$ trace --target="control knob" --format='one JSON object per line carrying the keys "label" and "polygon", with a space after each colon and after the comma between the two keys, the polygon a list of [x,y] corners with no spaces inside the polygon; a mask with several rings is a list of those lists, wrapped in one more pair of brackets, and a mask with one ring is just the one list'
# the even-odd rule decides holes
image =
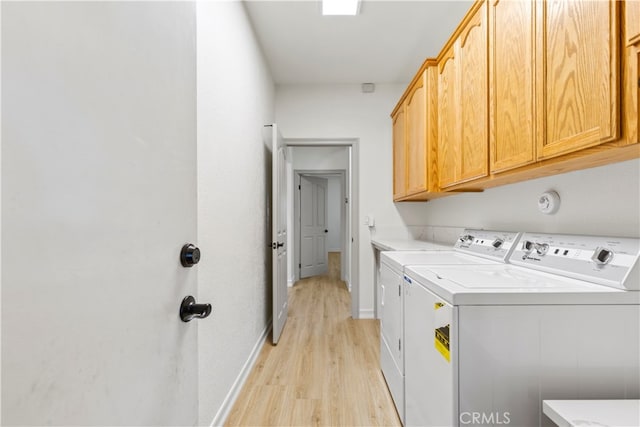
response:
{"label": "control knob", "polygon": [[543,244],[536,243],[535,246],[536,252],[540,255],[544,255],[548,252],[549,248],[549,245],[546,243],[541,243]]}
{"label": "control knob", "polygon": [[522,244],[522,250],[526,253],[530,253],[534,248],[534,242],[528,240],[524,240]]}
{"label": "control knob", "polygon": [[460,237],[459,241],[462,243],[466,243],[469,244],[473,242],[474,238],[474,236],[467,234],[465,235]]}
{"label": "control knob", "polygon": [[609,249],[601,247],[597,247],[591,259],[598,265],[602,266],[609,263],[612,259],[614,255],[613,251]]}

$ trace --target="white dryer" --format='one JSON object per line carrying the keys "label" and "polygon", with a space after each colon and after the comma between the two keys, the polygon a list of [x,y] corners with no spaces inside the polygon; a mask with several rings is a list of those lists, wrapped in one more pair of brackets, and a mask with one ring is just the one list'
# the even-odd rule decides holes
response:
{"label": "white dryer", "polygon": [[410,265],[463,265],[502,264],[515,246],[520,233],[465,229],[452,249],[447,250],[417,251],[394,251],[381,253],[380,276],[381,303],[380,318],[381,322],[380,357],[381,368],[394,402],[401,421],[405,423],[404,383],[405,379],[404,368],[404,298],[403,285],[405,268]]}
{"label": "white dryer", "polygon": [[640,239],[633,239],[525,233],[510,257],[510,264],[465,266],[424,266],[408,267],[405,274],[405,334],[406,426],[506,425],[523,426],[554,425],[542,412],[542,401],[556,399],[640,399],[640,273],[638,264]]}

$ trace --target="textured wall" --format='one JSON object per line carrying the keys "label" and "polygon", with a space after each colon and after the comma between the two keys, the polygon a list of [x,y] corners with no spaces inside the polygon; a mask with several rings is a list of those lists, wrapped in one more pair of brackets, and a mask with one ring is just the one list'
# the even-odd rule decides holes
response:
{"label": "textured wall", "polygon": [[[640,237],[640,160],[636,159],[595,168],[572,172],[489,189],[482,193],[473,193],[456,195],[428,202],[424,224],[440,226],[462,226],[559,233],[606,235],[634,237]],[[562,199],[559,212],[551,215],[544,215],[537,210],[537,196],[548,190],[556,190]]]}
{"label": "textured wall", "polygon": [[241,2],[201,2],[197,4],[198,54],[198,237],[204,260],[199,266],[199,299],[213,303],[213,314],[205,321],[199,322],[200,410],[200,425],[210,425],[216,416],[270,318],[270,252],[267,248],[268,230],[267,196],[270,192],[271,154],[263,140],[263,125],[273,122],[273,100],[274,88],[270,74],[252,31]]}

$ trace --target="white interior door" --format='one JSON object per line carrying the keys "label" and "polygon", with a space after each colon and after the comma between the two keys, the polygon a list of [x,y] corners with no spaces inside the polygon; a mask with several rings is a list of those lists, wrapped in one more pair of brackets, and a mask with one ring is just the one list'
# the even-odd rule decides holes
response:
{"label": "white interior door", "polygon": [[327,251],[327,221],[328,205],[327,200],[328,180],[323,178],[301,175],[300,196],[300,279],[317,275],[326,274],[328,270],[327,261],[328,256]]}
{"label": "white interior door", "polygon": [[2,10],[2,425],[196,425],[198,413],[197,321],[182,322],[178,314],[183,297],[197,294],[197,266],[185,269],[178,260],[183,243],[196,241],[196,102],[195,3],[184,2],[4,2]]}
{"label": "white interior door", "polygon": [[287,207],[286,156],[286,146],[276,124],[272,124],[272,229],[273,271],[272,287],[273,295],[273,321],[272,342],[277,345],[287,319],[288,307],[287,264]]}

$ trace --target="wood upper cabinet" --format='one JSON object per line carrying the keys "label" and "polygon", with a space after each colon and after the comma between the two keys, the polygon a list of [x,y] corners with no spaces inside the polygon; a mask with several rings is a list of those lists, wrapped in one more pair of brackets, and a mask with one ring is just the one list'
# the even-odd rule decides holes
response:
{"label": "wood upper cabinet", "polygon": [[440,53],[435,66],[422,68],[407,90],[392,116],[394,121],[394,200],[425,200],[461,191],[475,191],[501,185],[607,164],[640,156],[640,119],[640,0],[476,0]]}
{"label": "wood upper cabinet", "polygon": [[426,70],[424,70],[410,89],[405,102],[405,113],[407,117],[406,142],[407,152],[407,194],[412,194],[427,190],[427,108],[426,101],[427,97],[426,76]]}
{"label": "wood upper cabinet", "polygon": [[518,1],[500,0],[489,0],[489,77],[490,118],[489,127],[490,151],[490,171],[495,173],[526,165],[536,161],[535,116],[535,82],[534,78],[535,50],[535,32],[534,21],[535,1],[522,0]]}
{"label": "wood upper cabinet", "polygon": [[440,187],[444,188],[488,175],[488,95],[487,80],[488,76],[487,41],[487,11],[485,2],[479,2],[468,17],[457,39],[440,58],[438,82],[438,121],[438,158]]}
{"label": "wood upper cabinet", "polygon": [[402,105],[392,114],[393,140],[393,196],[394,200],[398,200],[406,195],[406,126],[404,105]]}
{"label": "wood upper cabinet", "polygon": [[460,147],[459,105],[457,98],[458,87],[457,78],[458,74],[455,53],[455,45],[452,45],[440,60],[438,68],[438,172],[439,186],[443,188],[455,184],[460,173],[459,169]]}
{"label": "wood upper cabinet", "polygon": [[394,200],[406,199],[410,200],[411,196],[426,197],[426,193],[438,192],[436,163],[437,125],[437,61],[428,59],[405,92],[392,114],[393,132],[394,174]]}
{"label": "wood upper cabinet", "polygon": [[594,1],[554,0],[538,3],[537,18],[537,83],[537,159],[546,159],[615,140],[619,137],[619,113],[620,95],[618,90],[620,77],[619,44],[618,1]]}
{"label": "wood upper cabinet", "polygon": [[488,175],[488,70],[487,13],[486,2],[481,2],[482,6],[472,14],[460,37],[458,59],[460,66],[460,121],[462,126],[461,133],[461,158],[459,183]]}
{"label": "wood upper cabinet", "polygon": [[427,60],[421,72],[410,87],[405,102],[405,111],[407,118],[407,196],[427,192],[437,192],[437,118],[437,62],[433,60]]}

